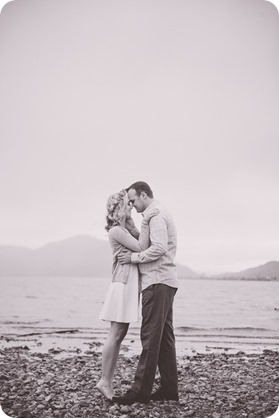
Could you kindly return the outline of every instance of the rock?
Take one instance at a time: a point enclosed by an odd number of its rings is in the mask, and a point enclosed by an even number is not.
[[[19,416],[19,418],[34,418],[34,416],[28,411],[22,411]]]
[[[180,402],[170,401],[152,402],[146,405],[139,404],[128,406],[109,403],[94,387],[100,377],[102,364],[100,355],[78,355],[74,352],[59,359],[50,354],[33,354],[29,352],[11,348],[5,350],[5,356],[0,356],[1,405],[7,416],[25,418],[87,418],[91,417],[98,418],[165,418],[202,417],[221,418],[225,416],[229,418],[268,417],[279,402],[279,381],[277,371],[279,367],[279,356],[273,352],[249,355],[245,354],[198,354],[192,357],[186,356],[178,358],[179,382],[179,392]],[[119,356],[114,383],[119,395],[124,389],[120,385],[130,385],[133,380],[138,357],[134,356],[126,358],[126,353]],[[156,376],[154,391],[159,383],[159,375]],[[2,378],[7,375],[8,379]]]
[[[118,412],[119,410],[119,406],[116,404],[114,405],[109,408],[109,412],[112,414],[114,414]]]
[[[125,405],[120,408],[120,413],[124,414],[128,414],[131,410],[131,408],[129,406]]]
[[[187,412],[186,412],[184,416],[187,417],[194,417],[195,415],[195,411],[191,410]]]
[[[269,355],[274,355],[274,351],[268,349],[264,349],[263,352],[264,354]]]
[[[121,385],[131,385],[131,381],[127,380],[121,380]]]
[[[55,404],[54,403],[53,408],[57,409],[61,410],[59,409],[64,409],[65,408],[65,404],[63,403],[58,403],[60,404]]]
[[[64,350],[62,350],[58,348],[51,348],[53,349],[49,349],[48,352],[52,354],[59,354]]]
[[[19,411],[21,408],[22,410],[22,405],[20,404],[13,404],[13,409]]]
[[[37,383],[39,386],[44,384],[45,382],[45,380],[43,379],[39,379],[37,382]]]
[[[165,411],[168,412],[172,412],[172,409],[170,405],[165,405],[164,408]]]

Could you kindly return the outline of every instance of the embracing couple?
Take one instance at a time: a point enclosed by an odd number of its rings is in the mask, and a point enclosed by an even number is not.
[[[178,400],[178,386],[175,341],[173,326],[173,300],[178,287],[178,283],[174,261],[177,242],[176,229],[172,218],[154,197],[151,189],[147,183],[140,181],[133,184],[128,188],[110,196],[107,203],[106,229],[109,235],[109,240],[113,255],[112,282],[109,286],[100,316],[101,320],[110,321],[111,325],[109,334],[103,348],[102,359],[102,376],[96,387],[106,398],[115,402],[129,405],[136,402],[147,403],[151,400]],[[141,336],[142,350],[139,360],[133,384],[130,390],[121,396],[114,396],[113,389],[113,377],[117,362],[121,343],[127,333],[130,322],[138,322],[139,298],[142,292],[142,315]],[[133,207],[143,216],[140,234],[131,217],[131,211]],[[156,392],[151,393],[158,365],[160,375],[160,387]]]

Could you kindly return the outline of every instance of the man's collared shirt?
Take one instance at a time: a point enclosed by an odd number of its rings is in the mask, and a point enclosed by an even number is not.
[[[151,210],[155,208],[159,209],[159,214],[151,218],[149,223],[150,231],[150,247],[146,250],[139,253],[132,253],[131,258],[132,263],[137,263],[140,272],[142,285],[142,290],[151,285],[161,283],[176,288],[178,287],[178,282],[176,268],[174,261],[176,253],[177,243],[177,237],[176,228],[173,220],[169,213],[162,207],[158,201],[153,201],[146,209],[143,213],[143,217]]]

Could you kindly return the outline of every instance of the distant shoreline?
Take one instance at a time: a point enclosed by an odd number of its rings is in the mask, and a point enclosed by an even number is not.
[[[208,276],[188,277],[178,276],[178,280],[201,280],[212,281],[216,280],[225,281],[250,281],[279,282],[279,277],[264,277],[258,278],[236,277],[230,276],[226,277]],[[16,274],[14,275],[6,275],[0,274],[0,278],[36,278],[40,279],[55,278],[92,278],[90,279],[101,278],[108,279],[111,277],[108,275],[104,276],[100,275],[99,276],[95,275],[69,275],[71,274],[63,275],[40,275],[36,274],[32,275],[28,274],[28,275],[21,274],[21,275]]]
[[[200,277],[178,277],[179,279],[186,280],[209,280],[207,281],[214,280],[234,281],[258,281],[279,282],[279,278],[277,277],[265,278],[267,277],[257,278],[237,277],[238,278],[230,276],[226,277],[202,276],[198,276]]]

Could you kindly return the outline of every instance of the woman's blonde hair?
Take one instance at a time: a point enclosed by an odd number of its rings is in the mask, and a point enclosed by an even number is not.
[[[121,212],[124,206],[120,203],[123,203],[124,198],[127,194],[126,190],[122,189],[120,192],[112,194],[108,199],[106,208],[107,210],[106,219],[107,225],[105,226],[105,230],[108,231],[114,226],[119,225],[121,221]]]

